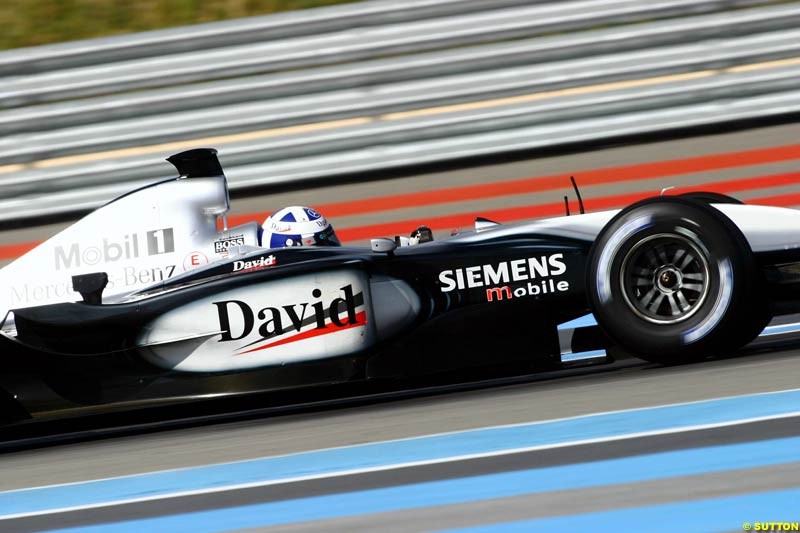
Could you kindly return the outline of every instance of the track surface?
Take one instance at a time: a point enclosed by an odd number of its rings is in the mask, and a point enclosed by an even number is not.
[[[664,367],[638,362],[610,373],[593,371],[584,376],[478,391],[399,401],[386,404],[264,419],[11,453],[0,456],[1,486],[4,490],[93,479],[246,459],[491,426],[575,416],[601,412],[797,388],[800,375],[800,350],[791,350],[677,367]]]
[[[56,484],[171,469],[469,429],[527,422],[796,388],[800,369],[800,350],[787,350],[669,368],[629,361],[611,373],[592,370],[581,376],[449,395],[398,401],[387,404],[205,427],[12,453],[0,457],[1,490]],[[396,485],[634,455],[800,435],[800,419],[790,418],[752,424],[572,447],[441,465],[433,469],[414,469],[332,479],[186,498],[178,502],[166,500],[24,519],[4,524],[3,531],[60,527],[215,508]],[[647,487],[615,485],[613,492],[587,488],[560,495],[556,492],[465,505],[390,513],[379,518],[382,525],[394,530],[452,527],[639,505],[650,505],[686,499],[687,490],[696,497],[724,496],[797,486],[800,463],[738,472],[722,472],[649,481]],[[288,531],[325,530],[368,530],[377,518],[368,516],[286,526]]]

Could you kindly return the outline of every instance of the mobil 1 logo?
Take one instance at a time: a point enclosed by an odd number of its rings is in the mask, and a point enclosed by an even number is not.
[[[175,251],[174,240],[174,235],[173,228],[165,228],[157,230],[146,232],[146,234],[148,255],[158,255],[167,253],[171,253]]]
[[[69,269],[128,260],[137,259],[143,256],[153,256],[171,253],[175,252],[174,232],[173,228],[163,228],[146,232],[144,235],[137,233],[125,234],[118,238],[105,238],[95,245],[88,246],[84,243],[77,242],[67,245],[54,246],[55,270]]]

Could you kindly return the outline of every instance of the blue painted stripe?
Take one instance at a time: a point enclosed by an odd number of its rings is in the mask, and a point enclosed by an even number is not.
[[[181,531],[206,532],[270,526],[297,522],[446,505],[546,492],[643,481],[671,477],[773,465],[800,461],[800,437],[767,441],[667,452],[611,460],[486,475],[393,487],[243,506],[65,530],[70,532],[115,531],[136,533],[140,532]],[[555,529],[529,529],[537,531],[562,531]]]
[[[593,351],[570,353],[561,354],[561,362],[568,362],[593,359],[604,358],[606,357],[606,350],[593,350]]]
[[[562,324],[558,326],[559,331],[560,330],[577,329],[575,328],[594,326],[598,324],[592,314],[588,314],[583,316]]]
[[[791,324],[779,325],[771,326],[767,326],[760,335],[770,335],[786,333],[793,333],[800,332],[800,324],[796,323]]]
[[[452,530],[465,533],[509,533],[539,531],[556,531],[562,533],[645,531],[649,533],[704,533],[710,531],[743,531],[743,523],[749,523],[754,529],[755,523],[776,522],[797,522],[800,497],[800,489],[785,490],[651,506],[646,506],[610,511],[515,522]]]
[[[616,438],[648,432],[671,431],[698,425],[716,425],[748,419],[787,415],[800,412],[800,390],[759,394],[694,403],[601,414],[538,423],[483,429],[295,454],[291,455],[131,476],[59,486],[25,489],[0,493],[0,517],[19,514],[27,514],[56,509],[103,504],[126,500],[160,497],[178,492],[213,490],[240,484],[260,484],[301,477],[339,474],[347,471],[390,467],[400,464],[441,461],[456,457],[485,455],[535,447],[558,445],[580,441]]]

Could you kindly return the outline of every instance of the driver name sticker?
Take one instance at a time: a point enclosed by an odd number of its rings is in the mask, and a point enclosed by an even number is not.
[[[263,269],[277,265],[277,258],[273,255],[268,256],[263,256],[253,260],[247,261],[238,260],[233,262],[233,272],[246,272]]]

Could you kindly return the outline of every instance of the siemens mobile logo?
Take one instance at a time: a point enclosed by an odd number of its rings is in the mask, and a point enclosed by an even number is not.
[[[517,282],[560,276],[566,272],[566,266],[561,252],[547,256],[534,257],[492,264],[478,265],[459,269],[447,270],[440,272],[439,277],[442,292],[449,292],[456,289],[490,287]],[[543,289],[538,289],[530,294],[538,294],[538,291],[549,292],[546,282]],[[568,285],[564,285],[564,289],[552,287],[559,292],[567,290]],[[491,300],[492,289],[488,289],[487,294],[487,299]],[[504,286],[505,291],[510,292],[512,291]]]

